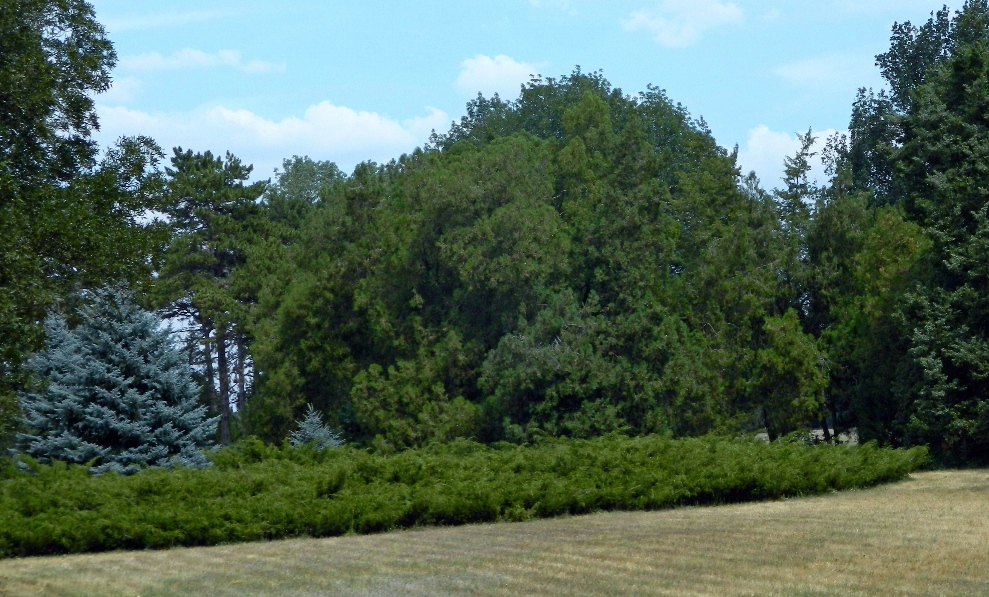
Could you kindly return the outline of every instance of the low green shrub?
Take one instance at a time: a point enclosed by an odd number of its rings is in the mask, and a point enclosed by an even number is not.
[[[549,440],[533,446],[498,445],[486,446],[463,441],[383,456],[348,447],[327,450],[269,446],[252,439],[212,455],[214,466],[208,469],[148,470],[130,477],[113,474],[92,477],[84,466],[29,464],[30,471],[18,472],[8,465],[0,479],[0,556],[11,556],[207,545],[298,536],[329,536],[431,525],[453,525],[491,521],[512,521],[613,509],[646,510],[693,504],[714,504],[805,495],[862,487],[901,479],[925,461],[926,449],[892,450],[869,444],[860,447],[816,446],[706,438],[673,440],[657,437],[610,436],[592,440]]]

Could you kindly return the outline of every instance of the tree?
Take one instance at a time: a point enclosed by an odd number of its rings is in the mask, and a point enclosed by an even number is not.
[[[273,220],[276,236],[280,236],[277,250],[268,250],[263,258],[250,260],[240,272],[256,268],[264,273],[254,277],[261,282],[251,347],[257,369],[255,392],[246,412],[248,432],[272,441],[282,441],[290,431],[294,420],[303,415],[306,404],[310,404],[328,418],[330,425],[353,436],[360,436],[349,398],[353,375],[368,364],[368,353],[373,345],[372,320],[355,309],[355,290],[367,273],[369,257],[387,254],[393,245],[388,239],[376,236],[371,222],[387,195],[393,169],[369,163],[359,164],[351,177],[336,178],[332,164],[289,162],[270,190],[263,208],[264,217]],[[307,216],[298,228],[282,236],[279,200],[291,205],[306,205]],[[314,188],[313,181],[326,181],[318,188]]]
[[[201,449],[211,447],[217,419],[204,419],[205,408],[198,406],[199,389],[192,380],[192,370],[158,317],[136,306],[128,292],[117,287],[90,292],[90,303],[78,313],[79,324],[70,328],[64,316],[52,315],[46,321],[47,343],[45,349],[31,357],[27,366],[41,378],[38,388],[19,395],[27,431],[17,435],[17,449],[42,461],[59,460],[79,464],[92,463],[94,473],[114,471],[129,475],[144,466],[208,466]]]
[[[305,417],[297,423],[297,429],[290,435],[289,440],[293,447],[310,446],[318,450],[341,446],[343,441],[338,434],[326,426],[319,412],[309,405]]]
[[[98,127],[91,92],[103,92],[110,87],[110,72],[116,61],[115,52],[102,27],[95,19],[92,7],[84,0],[13,0],[0,5],[0,52],[4,58],[0,66],[0,135],[0,161],[4,163],[3,176],[26,187],[53,181],[68,182],[91,164],[95,154],[95,145],[89,138],[91,131]]]
[[[784,159],[784,180],[785,188],[776,190],[774,194],[778,206],[781,225],[779,232],[779,265],[781,289],[778,295],[779,300],[776,309],[778,315],[794,308],[801,316],[806,316],[810,308],[811,273],[807,250],[815,200],[820,191],[809,178],[811,169],[810,161],[816,154],[811,151],[817,139],[809,129],[806,134],[797,136],[802,145],[795,155]]]
[[[989,105],[989,12],[983,2],[965,6],[977,15],[960,14],[959,22],[981,18],[984,30],[980,39],[954,48],[950,57],[925,84],[914,91],[914,102],[904,121],[904,141],[898,155],[910,207],[931,243],[920,284],[908,298],[905,313],[911,329],[911,354],[918,374],[912,386],[904,389],[911,402],[910,417],[905,430],[908,443],[930,443],[935,454],[960,461],[989,462],[989,297],[984,290],[989,287],[989,197],[984,185],[986,164],[989,160],[989,123],[985,118]]]
[[[830,402],[848,404],[858,422],[861,436],[897,445],[928,444],[940,462],[985,462],[989,451],[989,407],[986,363],[989,358],[989,307],[984,290],[988,285],[989,196],[984,189],[985,165],[989,159],[989,126],[985,118],[989,98],[989,1],[967,0],[960,11],[940,10],[919,28],[908,22],[894,25],[890,49],[876,59],[891,90],[877,94],[861,92],[854,107],[849,143],[834,142],[836,176],[829,190],[832,200],[824,206],[810,250],[846,271],[825,281],[818,305],[826,345],[837,369]],[[837,224],[839,211],[852,216],[859,222],[846,221],[850,243],[827,229]]]
[[[795,311],[791,309],[782,316],[767,319],[762,330],[765,334],[764,347],[757,352],[755,372],[752,381],[752,390],[761,409],[770,441],[799,429],[819,415],[823,406],[823,391],[827,384],[822,354],[818,351],[814,337],[804,333]]]
[[[90,134],[98,127],[92,96],[107,89],[116,56],[89,4],[82,0],[13,0],[0,3],[0,437],[7,433],[16,409],[14,393],[28,381],[28,372],[21,367],[25,357],[40,347],[44,337],[41,324],[50,305],[81,287],[96,286],[115,278],[141,279],[150,268],[149,257],[156,247],[158,227],[139,216],[157,204],[155,165],[160,153],[150,139],[125,139],[101,163],[97,163],[97,147]]]
[[[325,161],[315,161],[308,157],[293,156],[292,159],[283,160],[282,170],[275,173],[275,180],[266,190],[263,198],[267,219],[284,226],[292,231],[299,231],[314,206],[320,203],[325,195],[333,192],[334,188],[342,184],[346,177],[334,163]]]
[[[247,184],[252,168],[228,153],[225,158],[175,148],[170,168],[166,168],[168,204],[166,210],[173,233],[157,282],[158,303],[166,305],[169,315],[193,321],[192,332],[200,338],[204,358],[207,398],[211,410],[220,416],[220,440],[224,445],[231,442],[233,379],[241,391],[236,398],[239,407],[243,407],[247,361],[245,352],[248,342],[245,330],[236,324],[244,319],[240,310],[245,303],[234,284],[234,269],[244,263],[255,232],[251,226],[258,223],[258,201],[268,184],[264,181]],[[234,349],[236,356],[231,363],[231,354]]]
[[[274,441],[285,437],[308,403],[354,440],[398,447],[459,437],[524,440],[528,432],[587,437],[614,431],[684,435],[737,427],[754,418],[754,407],[743,399],[765,319],[777,313],[781,235],[777,204],[750,179],[741,180],[734,155],[719,147],[705,126],[655,88],[631,97],[612,87],[600,74],[576,72],[559,79],[532,79],[515,101],[477,98],[447,135],[434,135],[429,146],[384,165],[362,164],[351,176],[327,186],[264,288],[253,348],[257,361],[257,395],[252,398],[252,429]]]

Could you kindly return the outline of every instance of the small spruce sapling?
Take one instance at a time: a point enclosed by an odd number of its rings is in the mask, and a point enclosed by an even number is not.
[[[333,431],[323,422],[321,414],[310,405],[304,418],[297,423],[297,430],[292,432],[289,439],[292,446],[297,447],[308,445],[318,450],[342,446],[343,442],[338,433]]]
[[[45,462],[56,460],[79,464],[94,463],[91,471],[98,474],[113,471],[129,475],[147,466],[170,467],[176,464],[200,468],[210,465],[201,449],[212,447],[218,419],[205,419],[206,409],[198,404],[199,391],[191,368],[158,317],[134,304],[129,293],[119,287],[94,291],[91,303],[79,311],[80,323],[71,329],[64,318],[54,314],[46,319],[47,347],[29,359],[28,366],[42,380],[35,392],[22,392],[19,397],[26,432],[17,434],[16,450]]]

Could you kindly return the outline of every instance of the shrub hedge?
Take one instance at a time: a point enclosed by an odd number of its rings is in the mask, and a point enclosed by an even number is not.
[[[514,521],[603,510],[650,510],[692,504],[715,504],[813,494],[862,487],[901,479],[924,462],[927,449],[891,450],[869,444],[860,447],[814,446],[707,438],[673,440],[657,437],[631,438],[612,436],[591,440],[552,440],[529,446],[502,444],[491,446],[462,442],[379,456],[346,446],[321,452],[309,448],[273,447],[252,439],[214,454],[212,469],[148,470],[128,478],[114,474],[92,477],[84,466],[31,464],[26,473],[9,464],[0,477],[0,557],[205,545],[304,536],[315,537],[374,532],[428,525],[453,525],[492,521]]]

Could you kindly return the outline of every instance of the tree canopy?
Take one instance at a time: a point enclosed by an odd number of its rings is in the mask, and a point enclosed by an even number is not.
[[[0,437],[8,433],[15,409],[14,392],[27,381],[27,373],[21,366],[29,353],[41,347],[45,312],[59,299],[82,287],[95,287],[109,279],[130,279],[136,283],[146,278],[151,266],[149,257],[162,238],[159,227],[141,216],[158,204],[156,163],[161,153],[150,138],[123,139],[100,158],[90,134],[98,127],[92,95],[107,90],[116,55],[90,5],[82,0],[16,0],[0,4]]]
[[[0,9],[0,83],[12,93],[0,95],[0,190],[0,396],[8,396],[28,380],[21,362],[41,345],[43,316],[60,298],[118,277],[141,287],[143,299],[184,324],[190,359],[205,387],[200,400],[218,416],[221,442],[252,434],[277,443],[292,435],[301,419],[339,431],[351,443],[388,451],[463,438],[530,443],[548,435],[584,438],[613,433],[681,436],[766,430],[772,439],[818,425],[825,435],[857,428],[862,439],[894,445],[928,444],[941,463],[987,462],[989,451],[987,253],[989,198],[983,184],[989,155],[989,2],[968,0],[959,11],[939,10],[924,25],[894,24],[889,50],[876,57],[887,88],[858,91],[847,135],[828,139],[823,154],[830,179],[818,184],[810,178],[814,131],[801,135],[801,149],[786,160],[783,188],[768,191],[738,168],[737,154],[719,146],[707,126],[655,86],[631,95],[612,86],[599,71],[531,79],[514,99],[478,96],[467,105],[464,117],[419,149],[385,164],[361,163],[348,175],[333,164],[295,155],[271,181],[251,181],[251,168],[236,157],[176,148],[168,168],[158,169],[162,154],[149,139],[125,139],[99,162],[89,134],[97,126],[90,94],[106,88],[115,56],[89,6],[80,0],[22,0]],[[152,208],[164,214],[168,225],[139,217]],[[18,87],[28,67],[42,75]]]
[[[908,22],[894,25],[890,50],[876,58],[891,91],[877,93],[862,91],[854,108],[849,143],[838,142],[836,167],[839,172],[831,190],[873,207],[856,217],[874,227],[861,238],[851,278],[861,280],[842,300],[842,320],[833,325],[836,351],[849,373],[841,382],[865,437],[900,445],[929,444],[937,459],[947,463],[986,462],[989,457],[989,404],[986,400],[987,324],[985,249],[987,196],[983,188],[987,158],[985,110],[989,97],[986,79],[989,68],[989,2],[970,0],[955,14],[944,8],[919,27]],[[893,268],[881,268],[869,281],[854,269],[881,256]]]
[[[633,96],[613,88],[600,74],[577,71],[559,79],[533,79],[514,102],[479,97],[468,106],[466,118],[422,150],[385,165],[362,164],[351,176],[324,187],[296,242],[286,245],[253,324],[257,392],[248,408],[248,430],[274,439],[284,435],[305,404],[314,404],[347,433],[382,446],[403,447],[458,437],[523,440],[540,433],[586,437],[614,431],[684,435],[712,431],[767,404],[742,377],[756,366],[758,352],[768,340],[762,324],[778,315],[778,246],[785,239],[773,198],[742,182],[733,156],[718,146],[705,126],[655,88]]]

